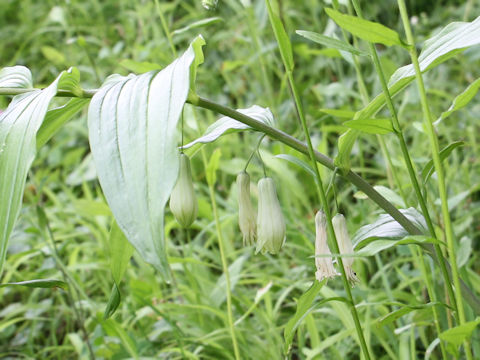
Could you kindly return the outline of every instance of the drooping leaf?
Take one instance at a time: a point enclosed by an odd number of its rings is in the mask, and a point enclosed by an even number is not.
[[[426,311],[431,310],[432,307],[437,306],[446,306],[439,302],[431,302],[426,304],[410,305],[402,304],[396,305],[401,307],[400,309],[393,311],[379,319],[379,325],[386,325],[395,321],[399,318],[405,315],[414,311]]]
[[[351,45],[346,42],[327,36],[315,32],[300,30],[295,31],[297,34],[306,38],[312,41],[327,47],[349,52],[356,55],[363,56],[367,56],[368,53],[357,49]]]
[[[359,130],[366,133],[373,134],[379,134],[381,135],[393,132],[393,127],[390,119],[384,118],[380,118],[376,119],[367,119],[351,120],[345,122],[342,124],[353,129]]]
[[[69,289],[68,288],[68,284],[66,282],[58,280],[50,279],[36,279],[34,280],[30,280],[19,282],[15,282],[0,284],[0,287],[17,286],[22,286],[32,288],[61,288],[65,290]]]
[[[291,344],[296,330],[303,320],[307,314],[311,311],[313,302],[316,296],[322,287],[326,282],[326,278],[320,282],[315,280],[309,289],[298,299],[296,311],[294,316],[290,318],[288,322],[285,327],[284,334],[285,343],[284,346],[284,352],[288,353]]]
[[[388,214],[382,214],[376,221],[371,224],[365,225],[358,230],[352,239],[355,248],[359,242],[366,239],[376,238],[377,239],[401,239],[409,235],[407,231],[395,220]],[[409,208],[407,209],[400,209],[400,212],[418,228],[424,233],[429,233],[423,216],[414,208]]]
[[[35,90],[15,97],[5,111],[0,114],[0,231],[0,274],[1,274],[8,244],[8,240],[20,211],[24,188],[28,171],[35,156],[36,150],[36,134],[44,118],[51,100],[56,95],[58,82],[66,73],[62,73],[50,86],[43,90]],[[28,87],[31,77],[23,67],[12,67],[2,71],[4,82],[7,86]]]
[[[404,46],[404,44],[401,40],[397,32],[381,24],[363,19],[359,18],[359,17],[343,14],[331,8],[324,8],[329,17],[333,19],[340,27],[350,32],[355,36],[367,41],[374,43],[380,43],[387,46],[396,45]]]
[[[439,334],[439,338],[452,344],[457,347],[461,345],[466,339],[470,338],[472,334],[475,329],[480,323],[480,318],[477,317],[476,320],[464,323],[464,324],[451,328]]]
[[[279,16],[273,9],[271,5],[270,0],[266,0],[267,8],[269,17],[279,48],[282,59],[287,71],[292,71],[294,67],[293,55],[291,43],[289,38],[286,32],[282,22]]]
[[[454,149],[465,144],[464,143],[463,141],[458,141],[450,144],[440,151],[439,155],[440,157],[441,162],[442,161],[448,157]],[[427,163],[422,171],[422,178],[424,183],[428,183],[427,182],[430,177],[435,171],[433,160],[433,159]]]
[[[203,135],[199,138],[182,147],[186,149],[198,143],[209,143],[214,141],[223,135],[246,130],[253,130],[249,126],[229,117],[222,117],[208,127]],[[264,123],[270,126],[274,126],[274,118],[269,108],[263,108],[257,105],[253,105],[252,107],[245,109],[237,109],[237,111],[241,113]]]
[[[184,54],[160,72],[154,71],[137,76],[111,78],[93,97],[89,108],[88,119],[90,144],[101,187],[119,227],[146,262],[155,266],[166,279],[170,279],[164,241],[164,207],[177,180],[179,165],[178,138],[177,123],[179,119],[190,88],[190,68],[195,56],[194,43],[203,42],[203,38],[198,37]]]
[[[442,113],[439,119],[435,122],[436,124],[450,116],[454,112],[466,106],[476,95],[480,88],[480,77],[471,84],[460,94],[454,99],[451,105],[448,110]]]
[[[425,42],[419,57],[420,68],[423,73],[435,67],[459,53],[472,46],[480,44],[480,17],[477,17],[473,22],[455,22],[448,25],[435,35]],[[412,64],[399,68],[391,77],[388,85],[390,94],[392,97],[398,93],[414,80],[415,76]],[[383,92],[378,95],[365,107],[356,114],[355,119],[371,118],[386,104]]]
[[[32,77],[31,73],[29,69],[23,66],[14,66],[12,67],[7,67],[0,70],[0,88],[33,88]]]
[[[36,141],[36,145],[37,149],[41,148],[61,127],[80,111],[89,103],[89,99],[77,98],[73,98],[63,106],[48,111],[42,124],[37,134]]]

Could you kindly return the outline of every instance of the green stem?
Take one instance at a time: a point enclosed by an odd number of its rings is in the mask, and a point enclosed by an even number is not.
[[[392,126],[399,142],[411,182],[413,186],[423,214],[425,219],[431,236],[435,238],[436,236],[434,228],[426,203],[422,194],[412,162],[409,154],[407,145],[404,138],[402,129],[390,94],[385,76],[376,50],[374,44],[369,42],[370,53],[374,63],[377,73],[379,77],[388,108],[392,116],[391,115]],[[439,244],[435,244],[434,246],[436,254],[449,295],[452,300],[452,305],[456,311],[456,305],[454,299],[454,294],[451,282]],[[357,0],[352,0],[352,3],[359,18],[363,17],[361,9]]]
[[[425,88],[418,59],[414,43],[415,45],[404,0],[397,0],[404,28],[409,46],[409,50],[411,58],[415,71],[416,80],[419,91],[421,104],[424,117],[424,123],[428,136],[432,150],[432,155],[438,182],[438,188],[441,201],[442,216],[445,226],[445,233],[449,257],[451,264],[452,276],[455,289],[456,308],[460,325],[464,324],[466,320],[458,270],[456,262],[456,257],[454,241],[454,237],[450,215],[448,207],[448,201],[446,188],[444,171],[439,153],[440,151],[437,137],[432,122],[432,116],[429,107]],[[465,352],[468,359],[472,359],[470,347],[467,341],[465,343]]]
[[[214,188],[214,184],[208,184],[209,189],[209,193],[212,206],[213,212],[216,228],[217,236],[219,243],[219,249],[221,258],[222,266],[223,271],[225,275],[226,286],[227,308],[227,312],[228,322],[230,334],[232,340],[235,358],[237,360],[241,359],[236,338],[234,326],[232,307],[231,292],[231,285],[228,266],[224,246],[224,241],[221,229],[221,224],[219,219],[217,205],[215,197]]]

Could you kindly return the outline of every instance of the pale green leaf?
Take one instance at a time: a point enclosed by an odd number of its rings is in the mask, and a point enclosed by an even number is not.
[[[206,169],[206,175],[207,183],[213,186],[216,182],[216,171],[218,170],[219,166],[219,162],[221,155],[221,149],[217,147],[211,156]]]
[[[343,14],[331,8],[325,8],[325,10],[330,18],[331,18],[342,28],[348,31],[353,35],[367,41],[374,43],[380,43],[387,46],[396,45],[404,46],[404,44],[401,40],[397,32],[381,24],[359,18],[359,17]]]
[[[136,74],[143,74],[143,73],[155,70],[159,70],[163,67],[162,66],[158,64],[149,62],[143,62],[135,61],[131,59],[124,59],[119,62],[119,65],[128,70]]]
[[[441,161],[445,160],[451,153],[455,148],[465,145],[463,141],[458,141],[450,144],[440,151],[439,155]],[[424,183],[426,183],[430,177],[435,171],[433,160],[433,159],[427,163],[422,171],[422,178]]]
[[[50,86],[43,90],[35,90],[15,97],[5,111],[0,114],[0,230],[0,275],[5,260],[9,237],[19,214],[27,175],[36,153],[36,134],[44,118],[51,100],[56,95],[58,82],[64,74],[63,72]],[[19,86],[26,86],[25,80],[30,78],[23,67],[13,67],[8,72],[8,77]],[[16,76],[13,70],[18,70]],[[14,79],[24,79],[18,81]]]
[[[355,117],[355,112],[350,110],[336,109],[329,109],[321,108],[323,109],[319,109],[319,111],[332,116],[342,118],[348,118],[353,119],[354,115]]]
[[[209,143],[214,141],[223,135],[246,130],[253,130],[252,128],[245,124],[229,117],[222,117],[208,127],[203,135],[199,138],[182,147],[186,149],[198,143]],[[274,126],[274,118],[269,108],[263,108],[257,105],[253,105],[252,107],[245,109],[237,109],[237,111],[254,119],[270,126]]]
[[[216,23],[221,22],[224,20],[220,17],[212,17],[208,18],[202,19],[201,20],[190,23],[186,26],[182,28],[175,30],[170,34],[174,35],[178,35],[186,32],[192,29],[193,29],[210,25]]]
[[[414,305],[396,304],[396,305],[401,307],[401,308],[390,313],[384,316],[379,320],[379,324],[384,326],[395,321],[401,317],[405,315],[414,311],[429,311],[432,307],[437,306],[445,306],[444,304],[437,302],[429,302],[431,303]]]
[[[363,56],[367,56],[368,53],[359,50],[354,47],[346,42],[330,37],[314,32],[301,30],[297,30],[296,33],[299,35],[319,44],[323,45],[327,47],[349,52],[356,55]]]
[[[31,73],[29,69],[23,66],[14,66],[12,67],[6,67],[0,70],[0,88],[32,88],[33,86],[32,81],[32,77]]]
[[[335,165],[339,168],[344,172],[349,172],[351,165],[350,159],[351,155],[351,152],[356,140],[360,133],[360,131],[353,129],[349,129],[338,138],[338,153],[334,160]]]
[[[113,221],[110,233],[108,242],[110,254],[110,267],[114,281],[118,287],[129,263],[134,250],[134,249],[125,236],[119,227],[116,221]]]
[[[178,135],[177,126],[190,86],[190,67],[194,60],[195,52],[191,45],[184,54],[160,72],[153,71],[139,76],[119,77],[110,77],[107,83],[93,97],[89,108],[88,119],[90,144],[101,187],[119,227],[144,260],[153,265],[160,271],[165,279],[169,279],[170,275],[165,251],[164,226],[164,209],[176,181],[179,168]]]
[[[461,345],[466,339],[470,338],[472,334],[475,329],[480,323],[480,318],[477,318],[476,320],[464,323],[464,324],[451,328],[439,334],[439,338],[452,344],[457,347]]]
[[[453,100],[453,102],[447,111],[443,112],[439,118],[436,123],[437,123],[445,119],[449,116],[454,112],[466,106],[476,95],[480,88],[480,77],[471,84],[460,94]]]

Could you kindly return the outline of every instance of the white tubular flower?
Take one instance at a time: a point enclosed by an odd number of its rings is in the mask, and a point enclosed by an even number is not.
[[[321,281],[326,278],[332,278],[339,275],[334,268],[331,256],[324,256],[327,255],[331,255],[330,249],[329,249],[327,241],[326,218],[325,214],[321,211],[317,211],[315,218],[316,233],[315,246],[315,263],[317,271],[316,270],[315,276],[318,281]]]
[[[334,229],[340,252],[340,254],[345,254],[352,255],[354,252],[352,243],[350,237],[348,233],[346,222],[344,217],[342,214],[338,214],[333,217],[332,222]],[[342,260],[347,277],[349,282],[353,287],[359,280],[355,273],[352,269],[352,265],[354,261],[354,257],[342,257]]]
[[[267,177],[261,179],[258,184],[258,194],[259,192],[258,205],[257,232],[257,242],[256,252],[257,254],[261,249],[262,253],[268,252],[272,254],[276,254],[279,252],[285,241],[286,233],[286,226],[276,192],[275,185],[272,179]]]
[[[250,177],[247,172],[242,172],[238,174],[236,182],[238,189],[239,220],[239,226],[243,236],[243,245],[246,246],[254,245],[256,237],[256,226],[257,218],[256,214],[253,209],[250,196]]]
[[[170,208],[177,221],[182,227],[187,228],[193,223],[196,217],[198,208],[197,201],[194,191],[190,165],[190,161],[188,156],[183,153],[180,156],[180,165],[178,177],[176,184],[172,191],[170,198]]]

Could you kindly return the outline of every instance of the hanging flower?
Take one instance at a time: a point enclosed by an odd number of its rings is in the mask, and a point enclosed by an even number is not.
[[[188,156],[181,152],[180,157],[180,165],[178,178],[175,187],[174,187],[170,197],[170,208],[177,221],[182,227],[187,228],[194,222],[197,214],[197,200],[194,191],[190,165],[190,160]]]
[[[352,255],[354,252],[352,243],[350,237],[348,233],[346,222],[344,217],[342,214],[338,214],[333,217],[332,222],[334,229],[340,252],[340,254],[345,255]],[[354,257],[342,257],[342,260],[347,277],[348,280],[352,286],[359,281],[355,273],[352,268],[352,265],[354,261]]]
[[[257,234],[257,240],[256,252],[257,254],[261,249],[262,253],[268,252],[272,254],[277,254],[284,244],[286,235],[286,226],[278,199],[273,179],[267,177],[261,179],[258,184],[258,190],[259,194],[258,203]]]
[[[250,196],[250,176],[245,172],[240,172],[237,177],[238,196],[239,214],[239,226],[241,231],[243,235],[243,246],[249,246],[255,244],[256,232],[256,225],[257,219],[256,214],[253,209]]]
[[[331,256],[324,256],[327,255],[331,255],[330,249],[329,249],[327,241],[326,220],[326,215],[321,211],[317,211],[315,218],[316,233],[315,246],[315,264],[317,270],[315,274],[317,280],[321,281],[326,278],[332,278],[339,275],[334,268],[333,263]]]

